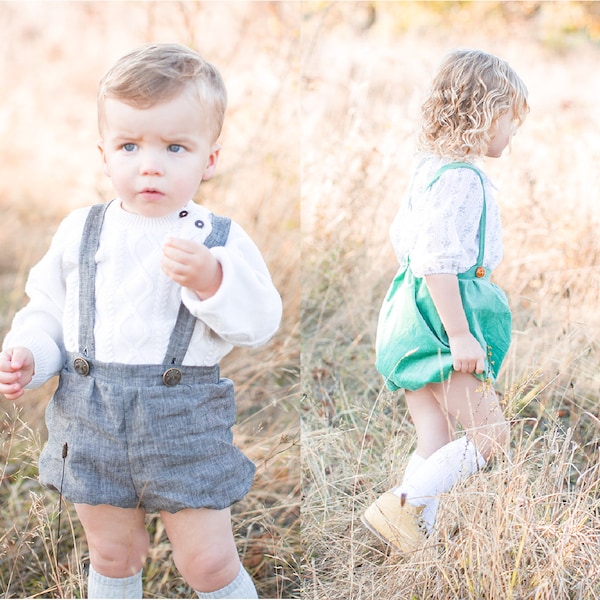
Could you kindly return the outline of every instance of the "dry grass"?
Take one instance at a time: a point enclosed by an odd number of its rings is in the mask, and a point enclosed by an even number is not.
[[[596,561],[600,527],[600,474],[598,470],[600,326],[600,245],[596,234],[600,220],[597,205],[600,120],[597,113],[600,85],[590,77],[600,57],[600,50],[590,39],[597,35],[597,24],[580,5],[545,3],[365,3],[357,5],[306,3],[303,27],[303,132],[302,225],[306,251],[303,255],[302,369],[303,403],[303,537],[307,559],[303,597],[315,599],[346,598],[585,599],[600,598],[600,570]],[[373,365],[374,335],[379,304],[396,268],[387,229],[409,182],[419,104],[434,69],[448,49],[464,47],[479,47],[505,57],[529,86],[532,111],[510,154],[485,166],[496,183],[504,222],[505,258],[494,277],[508,293],[514,313],[514,341],[498,384],[512,428],[511,451],[444,497],[440,514],[440,535],[409,557],[392,554],[360,527],[359,515],[375,496],[396,483],[416,440],[401,395],[385,391]]]
[[[198,199],[216,212],[234,217],[250,234],[262,250],[285,304],[285,317],[280,331],[266,347],[251,351],[235,351],[223,361],[222,372],[236,381],[239,416],[235,439],[259,467],[253,491],[234,508],[234,527],[243,561],[255,579],[260,597],[299,598],[300,555],[298,374],[299,370],[299,136],[297,120],[299,15],[296,4],[164,2],[77,2],[73,3],[0,3],[1,69],[6,83],[0,105],[0,149],[3,159],[0,202],[3,217],[0,226],[0,333],[6,333],[15,310],[24,303],[23,286],[29,268],[43,253],[60,219],[75,207],[111,198],[110,183],[102,174],[96,148],[95,99],[97,81],[108,66],[129,49],[150,41],[174,41],[191,45],[219,67],[229,88],[230,103],[221,143],[223,147],[217,177],[203,185]],[[58,497],[43,490],[36,481],[38,456],[45,437],[43,413],[56,382],[52,381],[14,406],[4,403],[0,429],[0,498],[3,507],[0,525],[0,595],[4,597],[83,597],[88,557],[83,535],[70,507],[64,507],[58,541]],[[171,561],[169,543],[155,514],[147,518],[154,548],[145,568],[145,597],[192,597]]]

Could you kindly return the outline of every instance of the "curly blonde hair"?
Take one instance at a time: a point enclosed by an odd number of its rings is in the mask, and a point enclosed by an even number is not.
[[[161,44],[150,44],[134,50],[121,58],[109,69],[100,82],[98,92],[98,124],[101,132],[103,124],[105,98],[113,98],[124,102],[136,108],[142,109],[151,107],[158,103],[169,100],[189,88],[195,89],[201,102],[213,113],[212,127],[215,141],[221,132],[227,103],[227,93],[222,77],[215,67],[192,50],[179,44],[165,43]]]
[[[477,50],[461,50],[452,53],[445,59],[434,78],[428,97],[422,106],[422,121],[418,141],[419,150],[434,153],[453,160],[484,157],[493,134],[493,126],[499,117],[512,109],[515,121],[515,128],[521,125],[529,109],[527,101],[527,90],[521,79],[506,62],[493,55]]]

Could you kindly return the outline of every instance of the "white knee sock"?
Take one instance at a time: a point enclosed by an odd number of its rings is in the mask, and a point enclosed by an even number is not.
[[[415,452],[413,452],[410,457],[405,468],[402,483],[406,481],[420,469],[425,462],[427,460]]]
[[[112,578],[104,576],[96,572],[90,564],[88,582],[88,599],[142,599],[142,570],[130,577],[122,578]]]
[[[468,438],[464,436],[445,445],[429,457],[414,474],[404,480],[400,486],[391,491],[399,496],[405,495],[408,502],[417,506],[425,506],[423,517],[429,530],[433,528],[437,506],[437,496],[450,490],[455,484],[473,474],[485,465],[486,461]]]
[[[240,571],[236,578],[228,585],[220,589],[213,592],[200,592],[196,591],[198,598],[215,599],[244,600],[250,600],[257,599],[258,597],[253,581],[242,565]]]
[[[427,530],[430,534],[432,533],[436,515],[439,504],[439,500],[436,496],[426,505],[421,516]],[[425,463],[427,459],[413,452],[406,466],[402,481],[402,485],[409,480],[412,476],[416,474]],[[393,490],[395,492],[401,488],[399,486]]]

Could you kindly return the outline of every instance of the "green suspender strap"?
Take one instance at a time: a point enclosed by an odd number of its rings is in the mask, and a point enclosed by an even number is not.
[[[483,266],[485,247],[486,223],[486,212],[487,214],[485,187],[483,177],[479,169],[470,163],[466,162],[452,162],[443,166],[436,172],[432,181],[428,184],[427,189],[431,188],[439,179],[444,172],[453,169],[466,168],[475,172],[478,176],[481,182],[483,197],[482,209],[479,226],[479,245],[478,256],[475,265],[466,272],[458,275],[459,278],[467,278],[475,276],[481,278],[485,278],[489,279],[490,274]]]

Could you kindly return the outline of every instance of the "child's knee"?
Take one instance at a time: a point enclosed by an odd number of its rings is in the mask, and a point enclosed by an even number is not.
[[[133,530],[127,539],[118,540],[96,536],[87,536],[91,562],[98,573],[107,577],[119,578],[128,577],[135,574],[141,570],[147,558],[149,547],[149,536],[145,529]]]
[[[238,554],[227,548],[214,547],[202,552],[173,551],[174,561],[183,578],[194,590],[209,592],[220,589],[232,582],[238,574],[240,569],[240,562]]]
[[[145,526],[145,515],[143,511],[138,509],[125,509],[104,505],[93,506],[84,504],[76,504],[75,508],[85,532],[90,554],[90,558],[96,572],[107,577],[120,578],[129,577],[140,571],[146,560],[149,548],[149,536]]]

